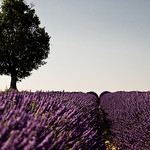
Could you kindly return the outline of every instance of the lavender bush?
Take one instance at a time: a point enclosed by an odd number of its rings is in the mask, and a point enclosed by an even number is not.
[[[110,127],[110,132],[112,135],[112,142],[120,148],[118,149],[129,150],[146,150],[150,149],[150,92],[126,92],[120,91],[122,92],[107,93],[100,98],[100,104],[103,111],[105,115],[105,121],[106,119],[109,123]]]
[[[80,92],[45,92],[39,91],[34,93],[32,92],[23,92],[19,93],[14,91],[10,91],[12,92],[0,93],[0,149],[3,150],[51,150],[56,149],[60,150],[75,149],[73,150],[86,149],[99,150],[103,148],[101,137],[100,125],[100,121],[98,113],[98,101],[96,96],[92,94],[88,93],[87,94]]]

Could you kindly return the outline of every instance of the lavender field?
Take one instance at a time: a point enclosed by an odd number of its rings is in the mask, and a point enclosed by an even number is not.
[[[106,149],[141,150],[148,150],[150,147],[150,92],[117,92],[111,93],[107,92],[102,94],[99,99],[97,94],[93,92],[86,93],[80,92],[44,92],[40,91],[34,92],[21,92],[13,91],[7,92],[0,93],[0,149],[3,150],[80,150],[102,150]]]
[[[92,94],[87,94],[80,92],[38,92],[32,93],[24,92],[18,93],[13,91],[8,93],[0,94],[0,149],[3,150],[23,150],[28,150],[32,149],[37,150],[41,150],[50,149],[48,150],[58,149],[62,150],[67,149],[103,149],[103,145],[101,142],[101,132],[100,128],[98,104],[99,102],[96,96]]]
[[[138,92],[134,91],[130,92],[124,92],[120,91],[122,92],[107,93],[100,97],[100,105],[103,112],[104,118],[106,123],[109,124],[109,133],[111,137],[113,144],[123,150],[149,150],[150,148],[150,92]]]

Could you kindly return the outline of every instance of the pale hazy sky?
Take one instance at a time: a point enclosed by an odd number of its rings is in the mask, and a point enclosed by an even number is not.
[[[46,60],[47,64],[41,67],[36,71],[32,71],[32,75],[21,82],[16,84],[19,90],[30,90],[34,91],[38,90],[61,91],[63,90],[68,91],[84,91],[82,92],[94,91],[99,94],[104,91],[116,91],[121,90],[130,91],[134,90],[145,91],[150,91],[150,0],[26,0],[27,4],[33,2],[35,11],[41,22],[41,27],[44,27],[51,37],[51,48],[49,58]],[[4,76],[0,76],[0,89],[3,90],[10,85],[10,77]]]

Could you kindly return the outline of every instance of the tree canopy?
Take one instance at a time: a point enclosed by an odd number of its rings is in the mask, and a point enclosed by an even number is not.
[[[17,89],[16,84],[17,81],[20,81],[26,77],[30,76],[33,69],[38,69],[38,68],[47,63],[43,60],[47,58],[50,50],[49,45],[50,38],[44,27],[39,27],[40,23],[38,16],[35,13],[35,9],[34,9],[30,6],[23,1],[25,0],[3,0],[2,3],[0,13],[0,75],[7,75],[11,76],[11,81],[10,88]]]

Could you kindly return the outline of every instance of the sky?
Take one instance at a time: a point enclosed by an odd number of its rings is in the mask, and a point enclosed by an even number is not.
[[[97,93],[98,95],[104,91],[108,91],[112,92],[119,91],[150,91],[150,15],[150,0],[25,0],[28,4],[33,3],[34,5],[35,12],[38,16],[41,22],[40,26],[45,28],[51,38],[50,45],[50,52],[49,56],[46,60],[47,64],[41,67],[37,70],[33,70],[31,76],[24,79],[21,82],[17,83],[18,90],[28,90],[35,91],[39,90],[46,91],[79,91],[86,92],[93,91]],[[10,87],[10,76],[0,76],[0,91]]]

